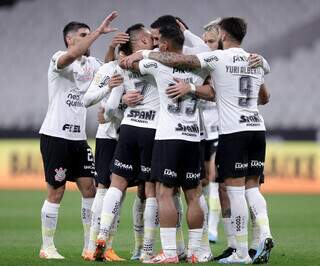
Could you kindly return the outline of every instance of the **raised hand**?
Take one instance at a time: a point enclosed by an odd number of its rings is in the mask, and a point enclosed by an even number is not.
[[[97,29],[97,31],[101,34],[105,34],[111,32],[117,31],[119,29],[110,27],[111,22],[117,17],[118,17],[118,12],[116,11],[114,11],[108,15]]]
[[[120,32],[118,33],[114,36],[110,45],[111,47],[116,48],[118,45],[123,44],[129,41],[130,37],[128,36],[130,35],[124,32]]]

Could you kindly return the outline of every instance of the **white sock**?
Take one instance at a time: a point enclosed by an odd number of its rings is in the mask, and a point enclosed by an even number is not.
[[[238,187],[234,186],[226,186],[227,191],[230,202],[231,212],[231,219],[234,233],[236,241],[236,251],[238,256],[242,258],[248,256],[248,219],[249,217],[247,204],[245,196],[245,186]]]
[[[245,193],[248,204],[253,216],[255,217],[255,223],[258,228],[255,233],[259,233],[259,237],[260,241],[264,240],[266,238],[271,238],[271,236],[269,224],[269,220],[267,212],[267,205],[265,200],[258,187],[254,187],[246,190]]]
[[[100,226],[101,212],[102,211],[103,199],[107,191],[107,189],[102,188],[98,188],[96,192],[95,198],[92,205],[91,210],[91,220],[90,233],[90,237],[88,246],[88,250],[91,251],[91,252],[95,250],[97,237],[99,233]]]
[[[109,232],[109,236],[107,240],[106,247],[106,249],[111,249],[112,247],[113,239],[117,231],[120,221],[120,212],[118,212],[118,213],[115,217]]]
[[[204,195],[201,195],[199,199],[199,203],[204,215],[203,228],[203,232],[200,245],[200,254],[203,255],[207,256],[211,255],[210,242],[209,244],[208,233],[208,206],[206,201]]]
[[[219,184],[214,182],[210,182],[209,187],[210,185],[209,202],[209,218],[208,227],[209,233],[216,237],[217,237],[218,233],[218,225],[220,217],[221,210],[218,190]]]
[[[172,257],[177,256],[176,239],[176,228],[160,228],[160,235],[161,243],[164,254],[168,257]]]
[[[140,250],[143,248],[144,228],[144,218],[143,220],[145,205],[145,200],[142,200],[137,196],[136,195],[132,209],[133,221],[134,230],[135,238],[135,250]]]
[[[252,238],[251,242],[250,249],[254,249],[257,250],[260,243],[260,233],[259,228],[256,222],[256,218],[254,213],[252,211],[250,207],[249,207],[251,222],[251,226]]]
[[[157,229],[159,224],[158,210],[158,206],[156,198],[155,197],[153,198],[148,198],[146,199],[144,215],[144,235],[143,252],[149,255],[153,255],[154,253],[154,247]]]
[[[208,200],[210,192],[210,185],[209,184],[202,187],[202,192],[208,202]]]
[[[200,255],[200,251],[201,241],[203,234],[203,228],[199,228],[201,229],[189,229],[189,234],[188,249],[188,253],[187,251],[188,257],[192,257],[190,256],[195,255],[198,257]]]
[[[121,204],[122,192],[118,189],[114,187],[110,187],[107,192],[103,200],[103,204],[101,216],[100,230],[99,231],[98,239],[102,239],[104,240],[108,239],[110,230],[112,225],[114,221],[115,216],[119,213]]]
[[[46,200],[45,199],[43,206],[41,210],[41,214],[42,234],[42,248],[46,248],[50,246],[54,246],[54,236],[57,224],[59,207],[60,207],[60,204],[51,203]]]
[[[183,205],[180,193],[178,193],[173,196],[175,206],[177,210],[178,215],[178,219],[176,229],[176,236],[177,244],[176,242],[177,250],[177,254],[179,255],[185,253],[185,245],[183,232],[182,223],[183,215],[184,211],[183,209]]]
[[[224,225],[224,229],[227,239],[228,247],[234,248],[235,250],[236,246],[236,241],[233,230],[231,220],[231,218],[222,218],[223,224]]]
[[[95,198],[82,198],[81,211],[81,217],[83,226],[84,234],[84,249],[87,249],[88,247],[90,236],[91,215],[91,210],[94,199]]]

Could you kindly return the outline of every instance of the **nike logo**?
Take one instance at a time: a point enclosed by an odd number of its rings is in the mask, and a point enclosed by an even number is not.
[[[57,217],[53,216],[46,215],[46,218],[55,218]]]

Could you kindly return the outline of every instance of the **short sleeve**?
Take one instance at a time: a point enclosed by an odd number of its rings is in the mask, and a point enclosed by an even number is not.
[[[207,52],[201,53],[196,55],[198,58],[200,62],[201,66],[201,68],[204,68],[210,71],[216,70],[215,69],[220,59],[219,57],[219,53],[216,51],[210,51],[212,52]]]
[[[153,75],[154,74],[159,71],[160,64],[156,61],[147,59],[144,59],[139,62],[139,68],[140,72],[142,75],[149,74]]]
[[[51,64],[53,64],[53,71],[57,73],[61,73],[61,72],[65,73],[73,71],[72,70],[72,69],[71,65],[69,65],[63,68],[62,69],[58,68],[57,64],[60,57],[68,52],[65,51],[60,51],[56,52],[52,57],[51,60]]]

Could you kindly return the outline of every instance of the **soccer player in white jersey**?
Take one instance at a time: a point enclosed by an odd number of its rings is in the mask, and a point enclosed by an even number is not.
[[[197,98],[193,95],[189,95],[183,99],[176,100],[171,98],[165,93],[168,86],[176,82],[177,78],[200,85],[204,83],[205,78],[208,76],[208,72],[198,71],[192,72],[188,69],[174,68],[167,67],[154,61],[147,60],[143,60],[134,66],[143,74],[150,74],[154,76],[156,80],[159,93],[160,103],[160,112],[155,141],[152,162],[152,176],[161,184],[157,194],[159,206],[160,226],[160,235],[163,252],[145,263],[177,263],[178,261],[176,242],[176,226],[178,218],[177,212],[173,198],[175,188],[181,186],[184,190],[188,206],[187,215],[189,230],[188,262],[196,262],[199,255],[201,239],[202,239],[203,212],[200,206],[198,189],[200,177],[200,152],[199,148],[200,136],[200,130],[199,111],[197,107]],[[171,25],[160,28],[159,47],[160,51],[175,51],[181,53],[184,41],[183,34],[177,25]]]
[[[149,221],[149,225],[145,223],[144,246],[144,250],[152,255],[153,251],[155,235],[158,224],[157,213],[157,204],[154,183],[151,179],[151,161],[153,144],[159,109],[159,99],[157,90],[155,86],[155,82],[152,76],[144,76],[138,73],[129,71],[124,71],[124,83],[123,90],[139,90],[144,97],[142,101],[134,107],[128,107],[125,112],[121,125],[119,139],[115,152],[114,161],[111,168],[112,175],[110,187],[105,196],[102,210],[100,230],[98,237],[95,256],[99,256],[100,252],[104,252],[105,246],[114,217],[119,211],[121,198],[127,187],[136,183],[136,181],[145,181],[146,203],[144,215],[145,219]],[[130,42],[120,48],[126,50],[126,54],[134,52],[144,48],[152,49],[153,43],[151,33],[141,24],[135,24],[126,31],[130,36]],[[153,219],[146,219],[149,215]],[[119,95],[119,102],[122,94]]]
[[[252,261],[248,254],[247,228],[248,218],[248,206],[255,211],[260,233],[261,244],[252,262],[257,263],[268,260],[273,243],[270,231],[266,204],[265,200],[259,190],[259,177],[263,172],[265,156],[265,128],[263,119],[258,110],[257,105],[261,95],[268,99],[268,93],[264,81],[264,74],[262,68],[251,68],[248,63],[250,54],[239,47],[246,33],[246,24],[242,18],[223,18],[219,24],[219,41],[224,50],[218,50],[193,56],[170,53],[143,52],[143,56],[171,65],[178,65],[196,68],[204,68],[212,71],[219,115],[219,143],[217,155],[217,164],[219,177],[224,179],[226,185],[231,207],[231,217],[236,243],[236,251],[229,257],[219,260],[220,263],[251,263]],[[132,61],[141,59],[141,52],[130,59]]]
[[[94,201],[92,207],[92,215],[90,231],[90,237],[89,244],[84,257],[85,260],[95,260],[94,256],[95,246],[100,227],[101,212],[103,203],[103,199],[111,183],[110,177],[111,175],[110,168],[117,143],[118,135],[118,131],[123,115],[123,105],[119,104],[114,107],[110,99],[111,90],[122,90],[118,87],[123,84],[122,69],[120,69],[116,61],[112,61],[101,66],[96,74],[92,83],[84,96],[84,103],[87,108],[101,101],[101,106],[98,115],[100,121],[96,136],[95,162],[95,166],[97,174],[96,182],[98,186]],[[113,223],[106,246],[106,250],[101,259],[108,261],[122,261],[124,260],[117,255],[112,248],[112,242],[118,226],[120,213],[118,214]],[[106,118],[104,118],[105,111],[106,109]]]
[[[90,211],[95,193],[94,178],[95,172],[94,161],[91,149],[87,143],[85,129],[86,111],[82,99],[92,80],[95,73],[101,64],[96,58],[89,56],[89,47],[100,35],[116,30],[109,27],[111,22],[117,16],[117,12],[112,12],[95,31],[91,32],[89,27],[85,24],[77,22],[72,22],[66,25],[63,31],[64,41],[67,47],[67,51],[59,51],[54,54],[50,62],[48,73],[49,104],[46,116],[40,130],[40,145],[44,168],[48,194],[41,211],[42,237],[42,245],[39,257],[47,259],[64,259],[56,250],[54,243],[54,236],[57,224],[59,207],[65,190],[66,181],[75,181],[82,195],[81,217],[84,229],[84,250],[87,248],[91,216]]]

